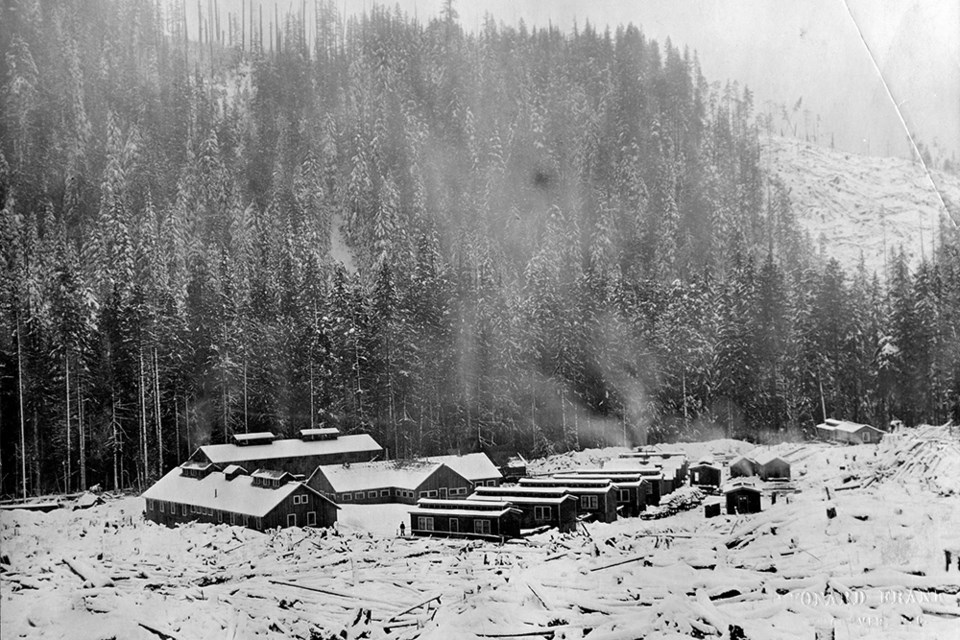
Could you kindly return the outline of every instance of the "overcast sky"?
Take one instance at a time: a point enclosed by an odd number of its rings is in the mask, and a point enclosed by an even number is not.
[[[758,109],[764,109],[767,101],[792,105],[803,99],[795,118],[801,137],[805,127],[812,136],[817,115],[821,116],[820,141],[828,145],[833,133],[838,149],[874,155],[908,155],[907,135],[871,57],[871,51],[910,129],[929,146],[937,144],[960,158],[960,2],[954,0],[462,0],[455,3],[463,28],[474,31],[488,12],[499,22],[515,25],[522,19],[528,27],[552,24],[566,30],[589,21],[600,28],[633,22],[649,37],[697,50],[705,77],[710,81],[736,80],[753,88]],[[401,0],[376,3],[397,6],[424,21],[439,13],[443,0]],[[337,4],[349,14],[369,10],[374,0],[337,0]],[[272,14],[273,0],[246,0],[264,4],[264,20]],[[221,13],[229,6],[239,12],[241,0],[221,0]],[[300,0],[280,0],[282,7],[290,2],[299,8]]]

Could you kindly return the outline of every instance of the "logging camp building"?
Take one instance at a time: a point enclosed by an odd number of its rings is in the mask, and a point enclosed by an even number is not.
[[[333,525],[337,519],[338,505],[285,472],[258,470],[251,475],[237,465],[230,465],[220,472],[209,462],[188,461],[170,471],[143,494],[146,502],[145,518],[160,524],[171,526],[188,522],[240,525],[260,531],[290,526],[325,527]]]
[[[739,456],[730,463],[730,478],[743,477],[748,477],[758,475],[758,463],[754,459],[747,456]]]
[[[753,485],[741,482],[732,484],[724,488],[723,492],[725,497],[727,513],[731,515],[753,513],[759,513],[761,510],[761,493],[759,489]]]
[[[413,535],[426,536],[465,537],[501,540],[520,536],[521,511],[507,501],[442,500],[422,499],[410,513],[410,530]]]
[[[472,453],[463,455],[442,455],[423,458],[425,461],[445,464],[457,473],[464,477],[475,486],[499,486],[503,480],[503,474],[493,461],[484,453]]]
[[[336,429],[301,429],[298,438],[278,439],[273,433],[263,432],[234,435],[232,443],[201,446],[190,458],[195,461],[208,462],[219,466],[240,465],[248,469],[268,468],[285,471],[297,475],[309,476],[320,465],[365,462],[382,456],[384,449],[368,434],[343,435]]]
[[[866,443],[878,443],[886,432],[870,425],[861,424],[833,419],[828,419],[824,422],[816,426],[817,435],[824,440],[853,444]]]
[[[651,483],[638,473],[584,469],[578,469],[570,472],[555,474],[551,477],[555,479],[602,479],[610,480],[613,484],[616,498],[618,515],[626,517],[635,517],[645,510]]]
[[[770,452],[766,452],[755,456],[758,474],[762,480],[789,480],[791,472],[790,464],[785,460],[774,453]]]
[[[601,522],[614,522],[617,518],[617,503],[614,485],[609,479],[601,478],[566,479],[542,478],[521,478],[519,487],[534,487],[538,488],[551,487],[562,488],[578,498],[578,510],[581,515],[588,515]]]
[[[706,460],[701,460],[697,464],[690,466],[689,470],[690,482],[690,486],[719,489],[721,482],[721,468],[710,461]]]
[[[560,532],[572,532],[576,530],[578,511],[578,498],[570,493],[565,488],[555,487],[482,487],[478,486],[468,500],[472,501],[501,502],[508,502],[521,511],[521,527],[528,529],[544,526],[556,526]]]
[[[347,464],[325,465],[318,466],[306,483],[320,493],[339,503],[367,504],[386,503],[416,504],[417,500],[423,498],[445,498],[466,497],[473,487],[473,483],[446,464],[430,460],[392,460]]]

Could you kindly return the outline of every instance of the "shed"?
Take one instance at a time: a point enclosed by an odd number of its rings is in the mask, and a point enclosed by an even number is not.
[[[834,433],[835,440],[849,444],[872,443],[878,443],[882,438],[885,432],[873,426],[844,421],[836,425]]]
[[[746,456],[740,456],[730,463],[730,478],[743,477],[750,477],[758,474],[758,463],[753,459]]]
[[[169,526],[192,521],[223,524],[240,525],[262,531],[272,528],[291,526],[324,527],[336,523],[338,506],[331,501],[303,483],[290,480],[289,474],[259,470],[250,475],[238,472],[231,475],[214,470],[198,473],[195,466],[189,464],[172,470],[142,494],[146,502],[145,516],[152,521]]]
[[[575,531],[579,508],[579,499],[563,487],[545,487],[502,486],[498,487],[477,487],[468,500],[500,500],[510,502],[522,511],[521,527],[530,528],[547,525],[556,525],[561,532]]]
[[[720,488],[721,480],[721,468],[711,463],[701,462],[690,467],[689,471],[690,475],[690,485],[694,486]]]
[[[502,501],[436,500],[426,499],[420,501],[416,507],[410,511],[410,530],[413,535],[452,537],[465,537],[498,540],[520,536],[521,511],[508,502]]]
[[[282,470],[295,474],[309,476],[320,465],[366,462],[381,456],[383,451],[373,438],[366,434],[344,435],[319,439],[314,432],[323,430],[305,430],[301,438],[273,439],[273,434],[238,434],[234,436],[235,443],[201,446],[190,458],[195,461],[206,462],[221,466],[236,464],[250,469],[263,468]]]
[[[578,509],[581,515],[589,515],[602,522],[614,522],[617,518],[616,509],[617,505],[614,485],[609,479],[597,478],[570,479],[534,478],[521,478],[520,487],[546,487],[563,488],[578,498]]]
[[[574,473],[554,474],[553,479],[578,479],[589,478],[610,480],[614,486],[618,511],[619,515],[627,517],[635,517],[645,510],[647,502],[647,495],[650,490],[650,483],[642,475],[617,472],[611,471],[604,474],[601,470],[597,475],[591,475]]]
[[[756,455],[756,460],[758,467],[758,474],[762,480],[783,479],[790,479],[790,464],[786,460],[771,452]]]
[[[318,467],[306,482],[313,488],[339,503],[373,504],[378,503],[396,503],[415,504],[419,498],[441,498],[466,497],[472,488],[472,483],[445,464],[420,460],[392,460],[343,465],[323,465]]]
[[[761,491],[752,485],[739,483],[726,487],[724,490],[727,512],[729,514],[738,514],[757,513],[761,511]]]

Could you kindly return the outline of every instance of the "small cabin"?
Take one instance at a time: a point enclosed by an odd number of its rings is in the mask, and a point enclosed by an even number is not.
[[[770,453],[758,455],[756,459],[758,467],[758,474],[762,480],[790,480],[790,463],[775,454]]]
[[[730,463],[730,478],[743,477],[749,477],[758,475],[758,466],[756,461],[749,457],[745,456],[739,456]]]
[[[468,500],[477,501],[506,501],[521,510],[521,527],[527,529],[545,526],[556,526],[560,532],[573,532],[576,528],[578,512],[578,498],[563,488],[555,487],[504,487],[477,487]]]
[[[337,505],[301,482],[296,481],[288,474],[259,470],[249,475],[240,466],[229,467],[222,472],[188,462],[168,472],[144,493],[146,518],[156,523],[171,526],[189,522],[201,522],[242,526],[260,531],[289,526],[321,527],[332,526],[337,520]]]
[[[704,460],[689,468],[690,485],[709,488],[719,488],[721,481],[721,469],[717,466]]]
[[[724,489],[727,513],[732,515],[739,514],[759,513],[761,510],[761,494],[760,490],[753,486],[745,484],[735,484]]]
[[[828,419],[815,427],[817,435],[822,439],[850,444],[873,443],[879,442],[886,433],[882,430],[870,425],[832,419]]]
[[[416,507],[410,511],[410,531],[413,535],[424,536],[456,537],[477,538],[501,541],[520,536],[521,511],[507,501],[435,500],[425,499],[419,501]]]
[[[578,509],[581,516],[587,515],[601,522],[614,522],[617,518],[617,498],[613,484],[609,479],[591,478],[566,480],[546,478],[522,478],[519,483],[521,487],[534,487],[538,488],[547,487],[562,488],[578,498]]]
[[[589,475],[577,473],[570,473],[556,474],[552,477],[556,479],[580,479],[589,478],[610,480],[614,486],[617,505],[618,515],[625,517],[636,517],[645,510],[650,483],[641,474],[630,474],[610,471],[604,474],[601,470],[597,475]]]

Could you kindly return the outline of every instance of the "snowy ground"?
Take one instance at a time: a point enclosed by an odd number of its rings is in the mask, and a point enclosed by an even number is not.
[[[939,243],[938,232],[941,217],[946,215],[935,191],[921,165],[900,158],[864,156],[836,151],[791,138],[764,136],[762,149],[765,166],[791,190],[790,196],[801,227],[807,230],[817,247],[822,234],[827,257],[836,257],[847,270],[855,270],[862,254],[869,274],[883,272],[885,252],[903,247],[911,263],[915,264],[924,255],[930,257],[934,241]],[[933,179],[943,198],[960,205],[960,178],[934,170]]]
[[[267,535],[228,526],[190,525],[172,530],[143,521],[141,499],[124,497],[85,511],[3,512],[0,523],[3,563],[0,567],[0,635],[4,638],[217,638],[387,638],[443,640],[525,634],[519,637],[614,639],[708,637],[737,638],[736,625],[750,640],[813,638],[818,629],[834,629],[837,638],[960,638],[960,570],[944,571],[943,548],[960,549],[960,443],[946,428],[928,428],[891,437],[881,445],[844,447],[813,443],[777,445],[777,451],[791,460],[799,492],[753,516],[704,518],[702,508],[659,520],[623,519],[611,524],[590,524],[576,535],[551,532],[503,545],[463,540],[399,539],[395,533],[407,507],[347,506],[336,531],[289,529]],[[711,453],[720,458],[753,448],[733,440],[681,445],[693,457]],[[565,463],[592,466],[618,449],[566,455],[531,465],[541,470]],[[88,585],[64,564],[64,558],[95,574]],[[826,518],[829,506],[836,507],[837,518]]]

